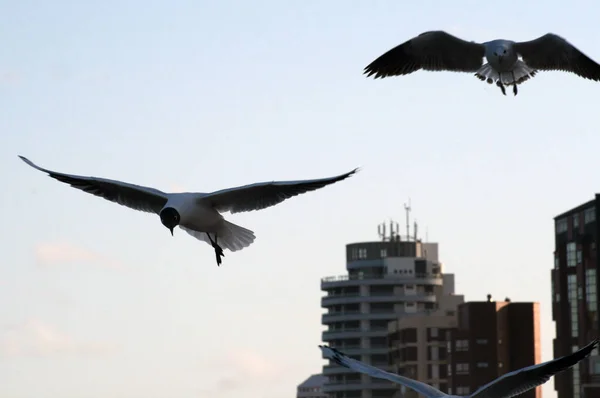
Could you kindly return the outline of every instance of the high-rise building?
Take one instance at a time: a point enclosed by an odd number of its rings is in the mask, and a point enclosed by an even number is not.
[[[449,394],[469,395],[482,386],[506,373],[541,362],[539,303],[525,302],[511,302],[507,299],[501,302],[493,301],[488,294],[488,301],[463,303],[458,306],[458,323],[457,328],[449,331],[448,346],[448,374],[450,382]],[[541,386],[524,393],[519,397],[528,398],[542,398]]]
[[[350,356],[375,366],[388,370],[395,370],[389,365],[388,323],[401,317],[408,317],[437,309],[437,298],[441,296],[443,289],[442,266],[438,259],[438,243],[425,243],[413,237],[399,237],[397,229],[388,235],[381,233],[382,241],[355,243],[346,245],[347,275],[322,278],[320,288],[328,294],[322,298],[321,305],[327,312],[322,315],[322,324],[328,328],[323,332],[322,339],[326,344],[339,349]],[[323,374],[329,378],[322,390],[333,398],[389,398],[399,389],[398,385],[379,379],[373,379],[331,362],[323,367]]]
[[[597,242],[600,235],[600,226],[598,222],[600,205],[600,194],[596,194],[595,198],[555,217],[555,237],[554,268],[551,272],[552,292],[552,312],[556,327],[556,337],[554,341],[554,357],[564,356],[584,346],[599,334],[600,322],[598,315],[598,286],[600,266],[597,250]],[[600,358],[596,348],[590,358],[579,363],[570,370],[557,374],[554,379],[558,398],[585,398],[600,396]]]
[[[297,386],[297,393],[296,398],[327,398],[327,394],[323,393],[322,388],[327,379],[326,377],[320,374],[314,374]]]
[[[421,381],[431,385],[444,392],[448,392],[447,357],[447,331],[457,327],[456,307],[464,301],[464,296],[446,292],[438,298],[439,308],[433,311],[428,311],[419,315],[407,317],[402,317],[397,320],[390,322],[388,340],[390,348],[390,360],[395,373]],[[453,275],[447,273],[444,277],[444,287],[453,293],[454,287]],[[401,398],[410,398],[411,392],[407,391]]]

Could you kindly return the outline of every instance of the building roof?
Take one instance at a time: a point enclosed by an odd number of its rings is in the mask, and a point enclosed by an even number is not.
[[[576,207],[562,213],[554,217],[554,220],[570,215],[583,210],[586,208],[592,207],[600,195],[598,193],[594,195],[596,199],[591,200],[584,203]]]
[[[326,377],[321,374],[315,374],[313,375],[312,375],[297,387],[300,388],[307,388],[318,387],[322,387],[324,383],[328,381],[327,377]]]

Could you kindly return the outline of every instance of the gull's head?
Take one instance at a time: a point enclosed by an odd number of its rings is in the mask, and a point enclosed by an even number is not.
[[[170,230],[173,236],[173,230],[180,222],[180,214],[174,208],[170,207],[163,208],[160,213],[161,223]]]
[[[507,58],[510,54],[510,49],[508,45],[508,43],[499,43],[492,47],[491,55],[497,60],[497,61],[499,65],[502,65],[506,57]]]

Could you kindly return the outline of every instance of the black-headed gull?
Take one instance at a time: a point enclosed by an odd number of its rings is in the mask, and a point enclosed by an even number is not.
[[[537,74],[538,70],[545,71],[557,70],[575,73],[581,77],[600,82],[600,65],[587,56],[560,36],[549,33],[531,41],[521,42],[500,39],[482,43],[468,42],[443,31],[427,31],[393,48],[379,57],[364,69],[364,74],[378,78],[411,74],[420,69],[431,71],[475,72],[476,77],[491,84],[495,82],[505,96],[505,86],[513,85],[513,94],[517,95],[517,86]],[[483,64],[484,56],[488,63]]]
[[[226,221],[220,213],[229,211],[233,213],[257,210],[276,205],[291,197],[321,188],[347,178],[359,169],[334,177],[319,179],[292,181],[278,181],[257,183],[233,188],[225,189],[210,193],[166,193],[156,189],[103,178],[79,176],[61,173],[39,167],[23,156],[19,156],[25,163],[57,180],[68,184],[73,187],[135,210],[158,214],[163,225],[169,229],[173,236],[173,229],[178,226],[197,239],[207,242],[215,249],[217,264],[221,265],[221,256],[224,256],[223,249],[234,251],[240,250],[250,245],[255,239],[254,233],[250,230]]]
[[[387,380],[409,388],[428,398],[510,398],[521,394],[543,384],[556,374],[573,366],[588,356],[593,349],[597,347],[600,341],[596,339],[576,352],[547,362],[534,365],[510,372],[481,387],[468,396],[449,395],[427,384],[406,377],[391,373],[351,358],[334,348],[319,345],[325,357],[330,359],[340,365],[373,377]]]

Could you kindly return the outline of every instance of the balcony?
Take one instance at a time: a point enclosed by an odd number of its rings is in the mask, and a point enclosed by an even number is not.
[[[379,293],[367,295],[351,294],[343,295],[345,294],[335,295],[323,296],[321,300],[321,306],[326,307],[334,305],[368,303],[391,303],[414,302],[436,302],[436,295],[432,292],[424,292],[422,293],[406,295],[407,294],[398,295],[390,293]]]
[[[364,313],[359,311],[355,311],[333,312],[322,315],[322,324],[325,325],[333,323],[350,321],[371,320],[385,320],[393,318],[396,318],[400,315],[392,310],[388,311],[382,312],[377,312],[373,311],[368,313]]]
[[[338,287],[342,287],[366,285],[388,285],[409,284],[442,285],[443,281],[441,274],[434,274],[418,273],[420,274],[408,275],[391,275],[387,274],[383,275],[362,275],[354,276],[345,275],[325,277],[321,279],[321,290],[325,290]]]
[[[335,346],[336,349],[347,355],[353,356],[358,355],[389,354],[389,347],[386,345],[378,345],[372,346],[368,348],[362,346],[358,346]]]
[[[345,382],[332,383],[328,383],[324,384],[322,390],[324,393],[328,393],[341,391],[356,390],[368,389],[373,390],[390,389],[397,390],[399,385],[388,381],[375,379],[374,381],[367,383],[363,383],[359,381]]]
[[[373,328],[369,329],[353,328],[339,329],[324,331],[322,334],[322,341],[327,342],[337,339],[359,338],[362,337],[382,337],[387,336],[388,332],[387,327],[383,327],[379,328]]]

